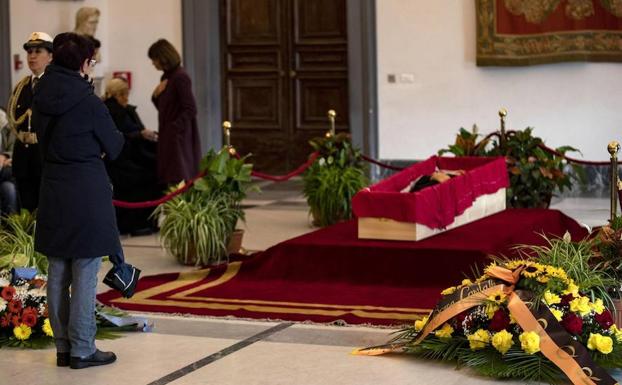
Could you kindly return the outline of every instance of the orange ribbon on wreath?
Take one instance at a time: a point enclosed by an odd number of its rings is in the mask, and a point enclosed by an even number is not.
[[[604,369],[595,364],[585,346],[572,338],[546,306],[526,306],[532,298],[531,292],[514,289],[523,267],[511,270],[498,266],[493,266],[487,270],[487,275],[496,280],[488,280],[463,287],[440,300],[413,344],[417,345],[431,333],[446,322],[464,311],[481,304],[486,298],[501,291],[509,297],[507,308],[522,330],[536,332],[540,338],[540,351],[564,373],[574,385],[612,385],[619,384]],[[393,343],[386,345],[364,349],[352,353],[356,355],[376,355],[403,350],[405,344]]]

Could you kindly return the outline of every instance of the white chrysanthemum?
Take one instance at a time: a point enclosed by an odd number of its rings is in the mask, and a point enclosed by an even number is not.
[[[0,297],[0,312],[2,312],[6,309],[7,303],[7,301]]]
[[[10,281],[6,278],[2,276],[0,276],[0,287],[10,286]]]
[[[39,304],[37,309],[40,316],[44,315],[45,311],[45,305],[46,304],[43,303]]]
[[[36,298],[41,297],[46,297],[46,289],[42,288],[36,288],[28,291],[28,294],[31,296]]]
[[[22,302],[29,296],[28,289],[24,286],[16,286],[15,289],[15,293],[14,297],[22,301]]]

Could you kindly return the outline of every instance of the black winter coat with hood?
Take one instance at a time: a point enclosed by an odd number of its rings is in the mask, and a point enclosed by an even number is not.
[[[35,91],[33,106],[33,118],[39,130],[38,134],[43,162],[43,168],[35,238],[35,250],[49,257],[68,258],[94,258],[116,253],[121,250],[112,198],[112,192],[102,154],[112,159],[116,158],[122,149],[124,141],[122,134],[117,130],[105,104],[94,94],[92,86],[77,72],[53,64],[48,66]]]

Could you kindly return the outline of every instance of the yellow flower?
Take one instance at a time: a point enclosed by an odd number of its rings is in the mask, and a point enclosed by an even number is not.
[[[613,341],[611,337],[605,336],[600,335],[602,334],[596,334],[590,333],[587,346],[591,350],[597,350],[604,354],[608,354],[612,352],[613,348]]]
[[[596,301],[592,303],[590,303],[590,308],[596,312],[594,313],[601,314],[605,309],[602,299],[596,299]]]
[[[463,279],[461,283],[462,286],[465,286],[473,284],[473,282],[469,279]]]
[[[486,330],[482,329],[478,329],[475,333],[467,336],[470,346],[470,350],[476,350],[485,348],[490,341],[490,333]]]
[[[13,332],[16,338],[20,340],[26,340],[31,336],[32,332],[31,328],[25,324],[21,323],[20,326],[13,328]]]
[[[428,320],[428,316],[424,316],[422,319],[418,320],[415,321],[414,326],[416,332],[418,332],[422,330],[426,324]]]
[[[449,324],[445,323],[442,328],[436,331],[435,335],[440,338],[451,338],[451,336],[454,331],[453,326],[452,328]]]
[[[523,275],[528,278],[533,278],[541,274],[545,271],[545,269],[544,265],[538,263],[534,263],[533,262],[526,264],[528,266],[522,271],[522,275]]]
[[[447,288],[440,293],[444,296],[449,295],[455,292],[457,288],[454,286],[455,287],[451,287]]]
[[[561,321],[563,317],[563,312],[560,310],[553,308],[549,308],[549,309],[553,315],[554,315],[557,320],[557,321]]]
[[[566,272],[563,269],[548,265],[546,267],[546,272],[548,276],[554,278],[558,278],[564,281],[567,281],[568,279]]]
[[[495,333],[492,337],[492,346],[496,348],[501,354],[505,354],[509,349],[513,345],[512,334],[505,330]]]
[[[551,293],[548,289],[544,294],[544,300],[547,305],[559,304],[561,302],[561,298],[557,295],[553,293]]]
[[[505,302],[506,298],[507,297],[505,293],[501,292],[498,292],[498,293],[488,296],[488,300],[497,304],[501,304]]]
[[[485,309],[488,319],[492,319],[495,313],[499,308],[499,306],[493,303],[490,303],[486,304],[486,309]]]
[[[609,331],[611,331],[615,338],[618,343],[622,343],[622,329],[616,328],[618,327],[614,324],[610,327]]]
[[[536,282],[537,281],[541,283],[546,283],[548,282],[550,278],[544,275],[540,275],[536,278]]]
[[[48,336],[51,337],[53,337],[53,331],[50,324],[50,321],[47,317],[44,321],[42,328],[43,332]]]
[[[539,345],[540,343],[540,337],[536,332],[530,331],[528,332],[524,332],[518,337],[521,343],[521,347],[525,352],[529,354],[533,354],[540,351]]]
[[[573,312],[578,312],[583,316],[589,313],[591,309],[590,310],[589,298],[584,296],[573,299],[570,303],[570,310]]]
[[[576,285],[575,285],[573,281],[570,281],[568,284],[567,288],[564,292],[563,290],[563,294],[573,294],[574,296],[578,296],[579,287]]]
[[[513,260],[506,262],[504,265],[504,267],[510,270],[513,270],[521,266],[528,264],[530,262],[523,260]]]

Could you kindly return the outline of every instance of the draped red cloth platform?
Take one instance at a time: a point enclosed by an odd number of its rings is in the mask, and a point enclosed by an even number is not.
[[[411,322],[430,310],[440,297],[440,291],[459,282],[474,264],[485,265],[489,255],[511,254],[510,247],[517,244],[543,244],[543,239],[537,233],[561,235],[568,230],[575,240],[586,236],[587,232],[573,220],[556,210],[525,209],[512,209],[418,242],[361,240],[357,238],[357,221],[348,221],[285,241],[268,249],[227,265],[185,273],[162,274],[143,278],[139,281],[136,295],[131,299],[121,298],[117,292],[110,291],[97,296],[103,303],[134,311],[195,314],[199,315],[323,322],[342,320],[351,324],[395,325]]]

